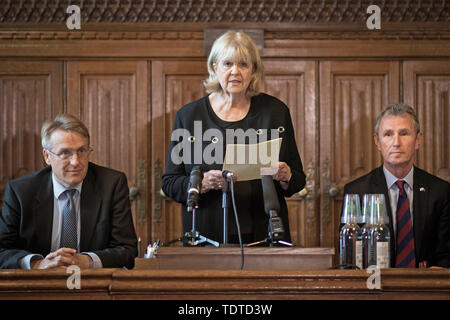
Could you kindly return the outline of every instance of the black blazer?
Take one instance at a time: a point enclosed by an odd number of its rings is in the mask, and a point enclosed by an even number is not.
[[[81,229],[80,242],[80,252],[90,252],[97,254],[105,268],[123,267],[132,268],[134,264],[134,259],[137,255],[137,239],[133,224],[128,192],[127,180],[124,174],[114,170],[89,163],[89,167],[82,186],[80,208]],[[18,263],[20,259],[31,253],[45,256],[50,253],[52,233],[54,202],[53,185],[51,177],[51,166],[31,174],[11,181],[7,184],[0,221],[0,268],[20,268]]]
[[[279,134],[282,140],[279,157],[279,161],[285,162],[291,167],[292,176],[287,190],[282,189],[279,182],[275,181],[275,187],[280,205],[279,215],[283,222],[285,233],[284,241],[290,241],[290,235],[288,215],[288,209],[285,198],[291,196],[302,189],[306,182],[302,164],[295,140],[294,130],[288,107],[278,99],[263,93],[251,98],[251,105],[248,114],[241,121],[229,122],[221,120],[214,112],[209,102],[209,95],[186,105],[177,112],[172,130],[183,129],[197,136],[195,121],[202,121],[202,130],[217,129],[222,133],[217,142],[223,149],[223,156],[225,156],[226,145],[232,143],[243,143],[236,140],[227,141],[226,129],[232,129],[237,130],[264,129],[268,131],[266,137],[258,142],[271,139],[271,129],[284,128]],[[238,213],[241,233],[249,237],[242,240],[247,243],[258,241],[267,237],[268,223],[268,217],[265,213],[261,179],[247,181],[238,181],[235,185],[236,209]],[[193,142],[189,147],[191,158],[189,163],[175,164],[172,159],[173,149],[181,142],[172,140],[170,143],[165,172],[162,177],[162,189],[167,196],[182,204],[183,232],[191,231],[192,225],[192,214],[187,212],[186,207],[187,192],[190,173],[194,165],[201,165],[203,171],[216,170],[222,170],[224,164],[220,163],[205,164],[205,160],[196,164],[195,154],[199,154]],[[200,195],[199,207],[196,211],[196,229],[203,236],[218,241],[223,240],[223,223],[222,190],[212,190]],[[228,233],[230,237],[230,243],[237,243],[237,233],[233,207],[230,206],[228,225]],[[200,142],[201,152],[211,147],[213,142],[204,140],[203,131],[194,139]]]
[[[450,185],[449,183],[414,166],[413,182],[414,180],[413,197],[413,228],[415,243],[416,266],[423,261],[427,261],[429,266],[435,266],[450,267]],[[395,241],[393,227],[393,220],[386,181],[382,165],[369,173],[345,185],[344,190],[344,194],[359,194],[361,201],[364,194],[375,193],[380,193],[385,195],[386,205],[390,223],[389,227],[391,232],[391,257],[395,257]],[[391,266],[395,267],[395,259],[391,258]]]

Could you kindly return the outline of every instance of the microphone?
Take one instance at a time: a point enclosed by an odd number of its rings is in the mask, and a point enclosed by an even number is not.
[[[280,239],[283,237],[285,230],[281,218],[277,215],[280,210],[280,206],[279,202],[273,181],[272,176],[268,175],[263,175],[261,179],[262,181],[262,185],[264,204],[265,211],[269,216],[269,236],[276,240]]]
[[[233,172],[227,170],[223,170],[222,173],[222,177],[229,180],[234,178],[234,176]]]
[[[192,212],[194,208],[197,208],[198,206],[199,195],[201,191],[202,182],[203,178],[203,173],[200,167],[201,166],[194,166],[191,171],[189,180],[188,189],[187,204],[186,202],[187,208],[187,212]]]

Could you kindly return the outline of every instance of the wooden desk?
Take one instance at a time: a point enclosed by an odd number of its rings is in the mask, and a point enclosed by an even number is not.
[[[364,270],[195,270],[131,270],[113,269],[85,270],[81,272],[81,289],[67,289],[67,280],[69,276],[63,269],[49,271],[43,270],[0,270],[0,299],[80,299],[89,300],[96,299],[111,300],[115,299],[192,300],[228,300],[232,299],[259,300],[269,299],[274,300],[335,300],[339,299],[362,300],[397,299],[450,300],[450,269],[383,269],[380,274],[381,288],[369,289],[367,285],[369,274]]]
[[[135,269],[158,269],[165,270],[182,269],[199,270],[203,269],[224,270],[239,270],[241,265],[241,251],[239,247],[162,247],[157,249],[157,257],[149,259],[139,258],[135,259]],[[333,258],[335,252],[334,248],[307,248],[285,247],[257,247],[253,248],[244,248],[244,270],[266,270],[270,269],[289,270],[304,270],[327,269],[331,267]]]

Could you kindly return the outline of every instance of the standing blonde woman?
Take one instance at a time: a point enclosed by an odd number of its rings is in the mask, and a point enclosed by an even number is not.
[[[271,139],[271,132],[276,132],[282,139],[279,159],[273,176],[280,205],[279,215],[282,219],[285,230],[285,240],[290,241],[288,213],[285,197],[289,197],[303,188],[305,184],[305,176],[295,140],[294,131],[288,107],[283,102],[272,96],[262,93],[264,82],[264,72],[258,50],[253,40],[243,32],[229,31],[215,40],[207,62],[209,77],[203,82],[208,95],[183,107],[177,112],[162,185],[164,193],[183,205],[183,232],[191,231],[192,217],[186,210],[187,191],[190,172],[194,166],[200,165],[204,174],[200,198],[196,216],[196,229],[203,236],[218,241],[223,238],[223,229],[222,189],[224,180],[221,174],[226,144],[243,143],[238,134],[230,138],[229,131],[245,133],[252,131],[257,133],[259,142]],[[238,181],[235,186],[236,206],[238,213],[243,243],[249,243],[267,238],[268,218],[264,210],[261,179],[246,181]],[[233,214],[229,213],[228,238],[230,243],[237,243],[238,238]],[[217,150],[219,145],[222,152],[213,152],[211,158],[199,157],[204,151]],[[175,139],[181,135],[180,130],[192,134],[182,139]],[[173,157],[182,149],[183,157]],[[243,137],[246,143],[250,142],[248,137]]]

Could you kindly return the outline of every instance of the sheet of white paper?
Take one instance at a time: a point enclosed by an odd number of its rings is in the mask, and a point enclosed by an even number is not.
[[[278,161],[282,138],[279,138],[255,144],[227,144],[226,149],[225,160],[223,165],[223,169],[232,172],[238,181],[245,181],[249,180],[260,179],[262,175],[271,175],[276,173],[277,168],[270,167],[277,165]]]

